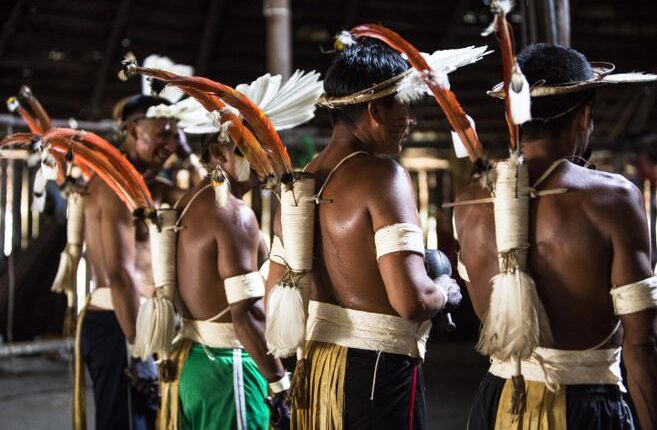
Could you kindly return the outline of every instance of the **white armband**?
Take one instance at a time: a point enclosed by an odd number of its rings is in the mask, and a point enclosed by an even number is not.
[[[623,315],[638,312],[650,308],[657,307],[657,275],[638,282],[615,288],[610,289],[615,315]]]
[[[281,265],[286,265],[287,258],[285,250],[280,238],[278,236],[274,235],[271,248],[269,255],[269,260]]]
[[[286,372],[282,378],[277,381],[269,383],[269,389],[273,394],[277,394],[281,392],[286,391],[290,389],[291,383],[289,373]]]
[[[244,300],[252,298],[259,298],[264,296],[264,282],[261,274],[257,271],[241,275],[235,276],[224,280],[224,287],[228,303],[231,304]]]
[[[421,228],[413,224],[407,223],[398,223],[380,229],[375,232],[375,241],[377,260],[387,254],[403,251],[409,251],[417,253],[423,256],[425,249],[423,235]]]

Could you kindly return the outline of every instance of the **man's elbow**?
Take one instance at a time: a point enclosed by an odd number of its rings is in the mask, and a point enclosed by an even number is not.
[[[395,305],[395,310],[401,318],[411,321],[416,322],[422,322],[427,320],[431,318],[437,311],[433,311],[424,304],[420,302],[414,303],[406,303],[396,306]]]

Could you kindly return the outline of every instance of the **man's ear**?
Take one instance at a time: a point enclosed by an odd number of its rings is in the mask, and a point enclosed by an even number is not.
[[[132,121],[127,124],[126,125],[126,135],[131,137],[133,140],[137,140],[137,126],[136,121]]]
[[[382,104],[375,100],[368,102],[367,108],[367,112],[370,119],[372,121],[378,125],[380,125],[384,123]]]

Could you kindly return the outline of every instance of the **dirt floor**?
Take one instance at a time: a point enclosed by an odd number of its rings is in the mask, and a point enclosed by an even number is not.
[[[62,359],[56,360],[40,357],[25,357],[0,360],[0,427],[4,430],[61,430],[70,428],[72,372],[69,361],[65,355]],[[428,429],[461,430],[466,426],[469,406],[479,382],[487,367],[487,360],[474,352],[472,343],[433,343],[429,344],[426,362],[424,366],[427,386]],[[93,430],[93,400],[90,387],[87,391],[88,419],[88,429]]]

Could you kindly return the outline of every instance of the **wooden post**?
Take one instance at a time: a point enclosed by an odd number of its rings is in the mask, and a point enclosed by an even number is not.
[[[528,34],[530,43],[544,42],[563,45],[561,46],[570,46],[570,23],[569,0],[528,0],[526,8],[522,8],[526,11],[524,18],[529,28]]]
[[[264,0],[263,7],[263,13],[266,19],[267,25],[266,39],[267,59],[267,70],[273,74],[281,74],[284,80],[290,76],[292,68],[291,20],[291,14],[289,0]]]

